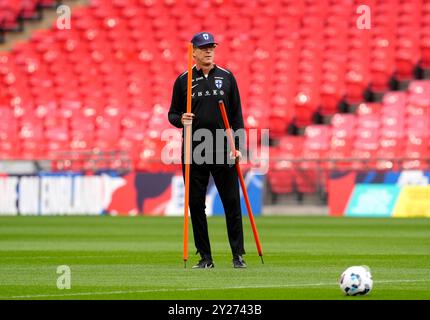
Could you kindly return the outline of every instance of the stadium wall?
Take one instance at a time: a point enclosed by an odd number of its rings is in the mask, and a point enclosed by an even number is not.
[[[120,174],[114,171],[107,171],[89,175],[73,172],[47,172],[34,175],[4,175],[0,177],[0,215],[127,215],[145,215],[178,216],[183,215],[184,184],[181,173],[159,173],[131,172],[124,174]],[[254,215],[260,215],[262,211],[263,183],[264,176],[248,171],[244,178],[246,183]],[[207,189],[206,210],[207,215],[223,215],[223,207],[212,178]],[[246,214],[246,206],[241,192],[242,212]]]

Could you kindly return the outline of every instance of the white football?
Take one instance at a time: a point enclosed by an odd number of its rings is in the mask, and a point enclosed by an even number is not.
[[[350,296],[361,295],[366,295],[372,290],[373,286],[373,282],[371,273],[369,267],[365,266],[351,266],[344,271],[341,275],[339,280],[339,284],[341,289],[345,294]]]

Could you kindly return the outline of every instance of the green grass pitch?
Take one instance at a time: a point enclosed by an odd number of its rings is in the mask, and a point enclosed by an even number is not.
[[[256,221],[264,253],[264,265],[257,254],[248,218],[244,217],[245,238],[247,269],[232,269],[224,217],[210,217],[208,221],[215,266],[213,270],[196,270],[190,268],[198,259],[195,253],[191,228],[189,232],[189,260],[185,270],[182,255],[183,218],[165,217],[0,217],[0,299],[148,299],[152,300],[173,299],[215,299],[260,299],[295,299],[357,299],[368,300],[410,299],[425,300],[430,299],[430,219],[381,219],[310,217],[257,217]],[[373,291],[368,296],[346,297],[339,290],[338,279],[342,271],[351,265],[368,265],[371,269],[374,281]],[[57,289],[57,268],[61,265],[68,265],[71,271],[71,289]]]

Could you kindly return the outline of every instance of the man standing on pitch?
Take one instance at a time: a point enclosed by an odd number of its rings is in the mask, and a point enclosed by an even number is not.
[[[196,63],[192,70],[192,113],[186,113],[187,72],[182,73],[174,82],[172,100],[168,116],[170,123],[179,128],[184,128],[184,123],[192,121],[192,134],[201,128],[211,131],[213,143],[213,151],[209,155],[205,153],[204,158],[213,160],[196,163],[195,159],[191,160],[190,171],[189,202],[195,245],[202,259],[192,268],[214,268],[209,238],[205,206],[206,193],[210,175],[212,175],[224,207],[229,241],[233,257],[233,267],[238,268],[247,268],[242,256],[245,252],[244,247],[243,230],[239,188],[237,172],[231,160],[242,157],[240,151],[229,155],[230,161],[227,161],[227,145],[224,140],[220,149],[220,141],[216,140],[216,129],[225,129],[218,103],[220,99],[224,101],[231,126],[234,131],[244,128],[241,106],[240,97],[236,81],[232,73],[218,66],[214,62],[215,49],[217,45],[212,34],[207,32],[195,34],[191,41],[193,45],[193,57]],[[193,140],[193,149],[196,144]],[[239,149],[237,143],[235,148]]]

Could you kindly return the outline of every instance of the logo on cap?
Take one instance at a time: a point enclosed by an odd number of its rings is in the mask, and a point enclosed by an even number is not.
[[[194,46],[199,47],[204,46],[210,44],[218,44],[214,41],[214,37],[211,33],[207,32],[201,32],[194,35],[191,41],[192,42]]]

